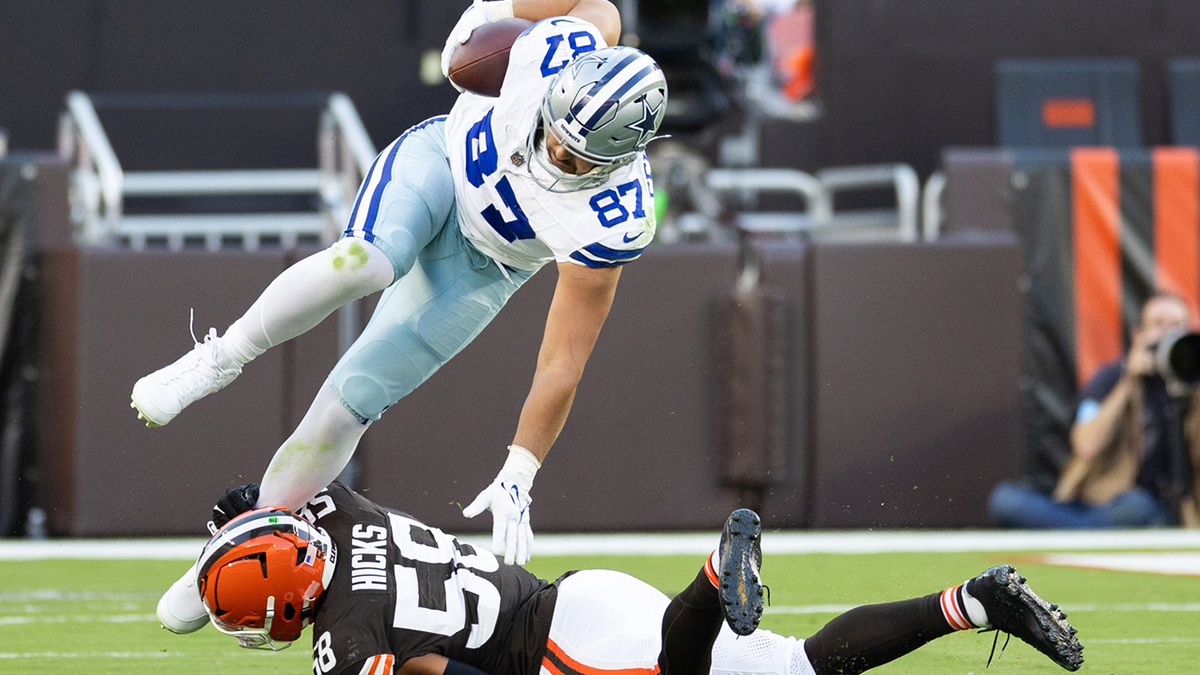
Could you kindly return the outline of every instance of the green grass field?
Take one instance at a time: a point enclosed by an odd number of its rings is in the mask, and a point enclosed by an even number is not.
[[[1172,675],[1200,673],[1200,578],[1072,569],[1039,564],[1036,554],[953,553],[769,555],[763,574],[772,591],[772,604],[762,626],[780,633],[807,637],[844,607],[919,596],[961,581],[998,562],[1013,562],[1039,594],[1063,606],[1086,647],[1083,673]],[[175,636],[159,628],[152,615],[158,596],[184,568],[183,562],[46,560],[42,561],[0,561],[0,673],[41,674],[86,673],[132,675],[165,673],[227,675],[234,673],[302,675],[311,671],[308,636],[285,653],[245,651],[210,627],[189,636]],[[948,636],[873,672],[893,675],[991,673],[998,675],[1064,672],[1027,645],[1016,640],[986,669],[992,634],[965,633]],[[579,557],[536,557],[529,567],[536,574],[550,579],[569,569],[599,567],[626,571],[672,594],[693,578],[700,565],[700,556]]]

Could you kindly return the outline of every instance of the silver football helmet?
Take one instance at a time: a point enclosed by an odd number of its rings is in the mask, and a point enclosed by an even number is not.
[[[661,69],[652,57],[632,47],[618,46],[596,50],[578,57],[558,73],[551,82],[530,132],[527,144],[531,174],[542,187],[552,191],[572,191],[595,186],[604,182],[613,171],[632,162],[655,135],[664,117],[667,98],[667,85]],[[549,133],[572,153],[597,166],[583,174],[569,174],[554,166],[546,155],[544,134]]]

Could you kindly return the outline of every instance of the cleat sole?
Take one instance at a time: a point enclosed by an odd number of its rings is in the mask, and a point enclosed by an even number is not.
[[[140,421],[144,421],[147,428],[159,428],[163,426],[154,422],[142,411],[137,407],[136,403],[131,400],[130,405],[131,408],[137,411],[137,416]]]
[[[725,620],[737,635],[749,635],[756,630],[762,617],[764,592],[758,572],[761,561],[761,551],[759,545],[761,534],[759,516],[749,509],[739,509],[732,514],[726,524],[720,553],[721,577],[720,591],[722,608]]]

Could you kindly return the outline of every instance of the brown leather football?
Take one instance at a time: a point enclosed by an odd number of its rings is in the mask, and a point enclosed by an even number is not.
[[[458,46],[452,55],[448,69],[449,78],[456,84],[466,90],[487,96],[498,96],[508,64],[510,48],[515,40],[533,22],[519,18],[506,18],[489,22],[475,29],[465,43]]]

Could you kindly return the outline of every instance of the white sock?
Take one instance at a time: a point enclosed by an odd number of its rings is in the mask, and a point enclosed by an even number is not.
[[[982,604],[968,593],[964,584],[945,589],[941,594],[940,605],[944,616],[951,627],[957,630],[966,630],[991,627]]]
[[[327,384],[323,384],[313,403],[294,432],[275,453],[262,479],[257,506],[281,506],[293,510],[298,509],[339,475],[354,452],[360,439],[369,425],[360,423],[357,418],[344,407]]]
[[[240,322],[235,322],[221,338],[222,343],[219,357],[225,367],[245,365],[274,345],[267,344],[260,348],[245,334]],[[230,363],[225,363],[227,358]]]
[[[163,626],[176,633],[189,633],[198,630],[209,621],[196,584],[196,567],[194,563],[161,597],[157,605],[156,613]]]
[[[241,318],[235,321],[222,337],[222,360],[229,359],[225,366],[244,365],[270,348],[304,333],[313,328],[343,304],[381,290],[392,284],[394,272],[387,256],[377,247],[358,238],[346,238],[323,250],[293,264],[272,281]]]
[[[961,587],[962,591],[962,598],[969,620],[980,628],[989,628],[991,624],[984,607],[980,601],[971,596],[967,589],[967,585],[965,581]]]

